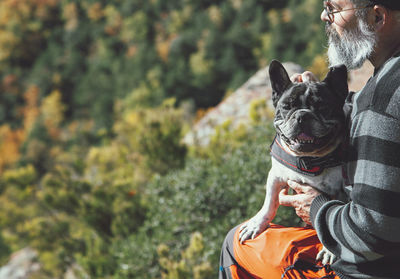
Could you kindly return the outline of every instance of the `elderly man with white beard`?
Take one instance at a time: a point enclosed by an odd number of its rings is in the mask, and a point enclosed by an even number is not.
[[[343,64],[349,69],[357,69],[368,59],[375,68],[374,73],[362,90],[349,96],[348,103],[352,110],[348,120],[348,143],[343,170],[343,184],[349,195],[349,203],[333,200],[308,185],[289,180],[288,186],[294,190],[294,194],[289,194],[286,188],[279,195],[279,204],[294,207],[298,216],[314,227],[321,243],[338,258],[330,267],[315,265],[305,268],[298,265],[302,272],[288,274],[287,270],[296,269],[297,260],[301,257],[297,251],[287,255],[294,258],[286,261],[293,264],[286,267],[279,264],[271,265],[271,259],[277,260],[273,246],[265,234],[251,240],[246,248],[246,242],[241,246],[235,238],[236,227],[226,237],[221,254],[220,278],[279,278],[273,268],[283,269],[281,278],[318,278],[306,269],[327,269],[321,278],[400,278],[399,266],[400,262],[400,162],[398,158],[400,154],[400,0],[324,0],[324,9],[320,17],[326,24],[326,31],[329,42],[328,57],[331,66]],[[311,81],[315,78],[312,73],[306,72],[292,77],[293,81],[300,82]],[[300,250],[307,246],[318,245],[313,242],[304,243],[300,245],[291,243],[293,250]]]

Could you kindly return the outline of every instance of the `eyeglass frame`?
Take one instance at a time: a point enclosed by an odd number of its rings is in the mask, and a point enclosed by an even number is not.
[[[330,11],[329,12],[327,3],[330,3],[332,8],[338,9],[336,8],[335,8],[333,4],[328,0],[324,0],[323,3],[324,10],[327,14],[329,20],[332,24],[334,22],[335,16],[336,13],[340,13],[346,11],[362,9],[374,7],[372,6],[376,5],[372,3],[366,6],[362,7],[356,7],[342,10]]]

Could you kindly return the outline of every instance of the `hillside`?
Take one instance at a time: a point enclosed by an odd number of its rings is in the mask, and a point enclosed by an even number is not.
[[[267,146],[274,133],[271,124],[272,110],[267,104],[268,81],[263,72],[271,60],[291,61],[322,76],[326,71],[324,25],[318,20],[322,5],[320,0],[297,1],[243,0],[198,1],[192,0],[120,0],[116,1],[94,0],[1,0],[0,8],[0,265],[6,264],[12,254],[24,248],[33,249],[40,267],[30,278],[65,278],[66,274],[80,278],[215,278],[220,244],[227,229],[255,213],[260,204],[267,171],[270,165]],[[184,144],[184,135],[207,131],[204,145]],[[278,216],[277,222],[284,224],[299,224],[291,211],[284,210]],[[261,69],[261,76],[245,83]]]
[[[206,278],[215,272],[215,267],[224,231],[254,213],[261,201],[263,184],[269,163],[267,146],[274,132],[268,128],[273,109],[269,102],[271,90],[268,77],[268,67],[260,70],[243,85],[218,105],[205,114],[185,137],[187,144],[200,146],[209,148],[200,160],[193,157],[189,158],[184,169],[173,173],[150,184],[153,188],[144,191],[151,196],[150,200],[159,204],[165,204],[162,211],[158,208],[149,209],[151,222],[146,221],[139,233],[149,243],[147,256],[156,261],[159,256],[159,267],[167,269],[166,278],[185,278],[191,274],[189,270],[193,268],[200,268],[204,273],[201,278]],[[36,253],[29,249],[25,249],[13,255],[10,262],[0,270],[0,279],[19,279],[20,274],[25,274],[23,278],[35,278],[35,274],[40,274],[41,263],[36,261],[37,257]],[[211,197],[199,192],[190,185],[200,185],[213,196],[218,192],[207,184],[209,179],[213,180],[220,176],[225,176],[229,174],[240,179],[236,180],[214,182],[216,187],[226,185],[221,194],[226,195],[225,191],[231,191],[229,199],[236,198],[238,204],[223,205],[223,199],[213,197],[218,202],[218,206],[209,200]],[[173,246],[184,247],[179,245],[182,239],[186,239],[193,233],[188,251],[199,249],[196,253],[183,261],[194,261],[194,263],[185,263],[181,269],[173,264],[178,255],[172,256],[166,252],[160,252],[160,248],[169,251]],[[121,240],[125,243],[129,243],[127,247],[117,246],[128,254],[123,256],[126,265],[135,264],[133,270],[141,272],[150,267],[146,262],[142,266],[138,265],[139,260],[135,251],[143,248],[144,243],[140,244],[130,240]],[[367,81],[371,73],[371,66],[366,64],[362,69],[350,72],[349,87],[354,91]],[[153,227],[152,222],[158,223],[156,227],[162,227],[162,238],[144,236]],[[250,156],[240,168],[228,171],[220,164],[236,164],[236,160],[244,160],[243,155]],[[80,266],[70,267],[66,271],[65,278],[80,278]],[[294,218],[290,212],[281,212],[276,221],[292,224]],[[209,225],[216,222],[220,226],[213,235],[216,239],[210,239],[204,221]],[[292,63],[283,63],[290,74],[302,71],[301,67]],[[254,149],[248,145],[255,142],[257,149],[263,151],[255,157]],[[221,225],[224,219],[233,212],[235,214],[226,225]],[[132,273],[128,271],[115,278],[131,278]],[[169,212],[174,220],[171,227],[170,216],[165,216],[165,212]],[[165,240],[169,230],[173,233],[169,241]],[[257,136],[251,135],[256,129],[261,130]],[[159,272],[158,268],[152,267],[154,271],[153,276]],[[179,271],[186,275],[180,277],[175,273]],[[190,141],[194,135],[198,136],[196,141]],[[254,188],[243,189],[247,185],[253,185]],[[196,208],[202,201],[208,201],[200,207]],[[199,219],[198,225],[189,224]],[[187,233],[184,237],[177,236],[177,229],[180,235]],[[249,177],[249,172],[259,178]],[[226,126],[221,135],[220,127]],[[163,192],[169,187],[170,194]],[[194,169],[192,164],[201,164]],[[235,147],[239,142],[243,142],[239,147]],[[143,275],[136,278],[148,278]],[[172,199],[165,203],[164,199]],[[161,223],[169,222],[169,226]],[[125,251],[131,247],[133,251]],[[209,176],[205,179],[204,172]],[[222,146],[226,150],[219,150]],[[205,244],[203,238],[208,239]],[[244,130],[243,126],[250,127]],[[169,247],[164,245],[169,242]],[[246,204],[246,200],[252,203]]]

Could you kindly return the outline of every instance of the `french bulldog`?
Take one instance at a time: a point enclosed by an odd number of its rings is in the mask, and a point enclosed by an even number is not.
[[[276,137],[271,147],[272,166],[268,175],[266,186],[266,192],[264,204],[257,214],[241,226],[239,239],[241,243],[248,239],[253,239],[266,230],[276,214],[279,204],[278,193],[287,186],[287,181],[292,180],[307,184],[336,199],[346,199],[342,186],[342,173],[340,163],[340,146],[344,140],[345,130],[345,114],[343,108],[348,93],[347,70],[345,66],[331,67],[324,81],[318,82],[312,82],[292,83],[282,64],[276,60],[270,63],[269,72],[272,89],[272,101],[275,108],[274,126],[276,130]],[[335,256],[324,247],[316,258],[322,260],[323,264],[334,262]]]

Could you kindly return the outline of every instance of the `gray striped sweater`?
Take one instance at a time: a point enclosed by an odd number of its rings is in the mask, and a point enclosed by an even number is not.
[[[322,195],[317,197],[313,202],[311,208],[311,219],[321,241],[326,247],[340,258],[331,266],[341,278],[400,278],[400,56],[395,56],[390,59],[378,70],[361,91],[355,94],[352,102],[353,108],[350,120],[350,130],[346,163],[344,167],[345,173],[345,185],[350,191],[349,197],[351,201],[347,203],[331,200]]]

